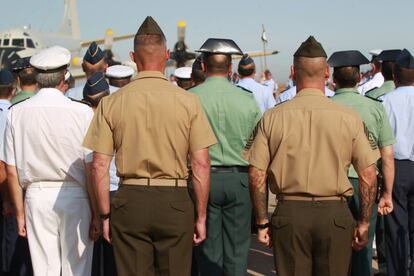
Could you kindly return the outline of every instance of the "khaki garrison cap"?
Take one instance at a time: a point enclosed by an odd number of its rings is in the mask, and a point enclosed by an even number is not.
[[[294,54],[294,57],[309,57],[307,58],[327,57],[326,53],[321,44],[312,36],[311,36],[305,41],[304,41]]]
[[[165,39],[165,36],[163,32],[157,23],[151,16],[147,16],[146,18],[139,28],[136,34],[137,35],[159,35]]]

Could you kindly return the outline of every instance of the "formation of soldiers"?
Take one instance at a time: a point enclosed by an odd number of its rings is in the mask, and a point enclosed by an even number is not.
[[[335,52],[328,58],[321,44],[311,35],[294,53],[291,71],[292,87],[275,100],[273,94],[277,88],[269,71],[263,86],[255,81],[256,68],[253,60],[230,39],[208,39],[199,49],[200,55],[191,68],[181,68],[175,72],[177,86],[168,81],[164,74],[169,53],[163,31],[151,17],[147,17],[136,33],[132,55],[139,74],[132,80],[133,69],[120,65],[108,67],[103,53],[96,43],[90,44],[82,66],[88,80],[84,86],[74,87],[68,68],[70,53],[67,49],[57,46],[42,50],[30,58],[20,60],[13,66],[13,74],[6,69],[0,70],[0,130],[1,134],[0,175],[2,207],[1,248],[1,268],[4,275],[210,275],[246,275],[252,222],[260,243],[273,248],[277,275],[371,275],[373,239],[376,235],[380,272],[384,275],[414,275],[413,255],[414,251],[413,220],[414,204],[414,58],[408,50],[384,50],[371,61],[379,74],[383,75],[383,84],[375,84],[379,77],[361,82],[360,65],[370,63],[359,51]],[[242,56],[237,69],[240,78],[236,86],[231,83],[233,54]],[[268,189],[277,195],[277,206],[270,219],[267,210]],[[326,88],[332,66],[334,92]],[[16,96],[16,81],[21,91]]]

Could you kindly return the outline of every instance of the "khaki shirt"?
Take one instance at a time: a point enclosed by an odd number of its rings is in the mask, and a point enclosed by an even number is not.
[[[295,98],[266,112],[256,129],[254,142],[249,149],[247,148],[246,156],[251,165],[268,173],[272,192],[277,193],[316,196],[329,196],[342,195],[349,196],[353,194],[353,189],[347,177],[348,169],[351,163],[359,170],[364,169],[378,161],[379,153],[377,149],[372,148],[366,136],[363,123],[360,117],[355,111],[333,102],[320,91],[315,89],[303,89]]]
[[[96,111],[84,142],[84,146],[96,152],[111,155],[116,152],[115,162],[117,169],[117,175],[122,178],[147,178],[184,179],[188,178],[187,159],[189,153],[206,148],[216,143],[216,139],[203,110],[197,96],[171,84],[160,72],[145,71],[139,73],[133,81],[113,94],[102,99]]]

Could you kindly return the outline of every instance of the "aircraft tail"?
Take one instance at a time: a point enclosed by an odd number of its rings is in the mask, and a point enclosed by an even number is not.
[[[80,39],[80,31],[78,17],[77,9],[76,4],[76,0],[64,0],[64,16],[62,24],[59,30],[59,32],[69,35],[73,38],[76,39]]]

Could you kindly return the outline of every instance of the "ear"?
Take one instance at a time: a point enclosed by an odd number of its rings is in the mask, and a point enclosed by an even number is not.
[[[233,65],[231,62],[229,65],[229,73],[232,74],[232,73],[233,69],[232,71]]]
[[[294,81],[296,81],[295,76],[296,78],[295,72],[294,65],[291,65],[290,68],[291,79]]]
[[[167,49],[166,54],[166,60],[169,60],[171,55],[170,49]]]
[[[328,65],[326,66],[325,75],[325,80],[328,80],[330,75],[330,66]]]
[[[204,62],[201,62],[201,67],[203,72],[206,72],[206,67]]]
[[[135,64],[135,54],[132,50],[129,54],[131,61],[133,61]]]

